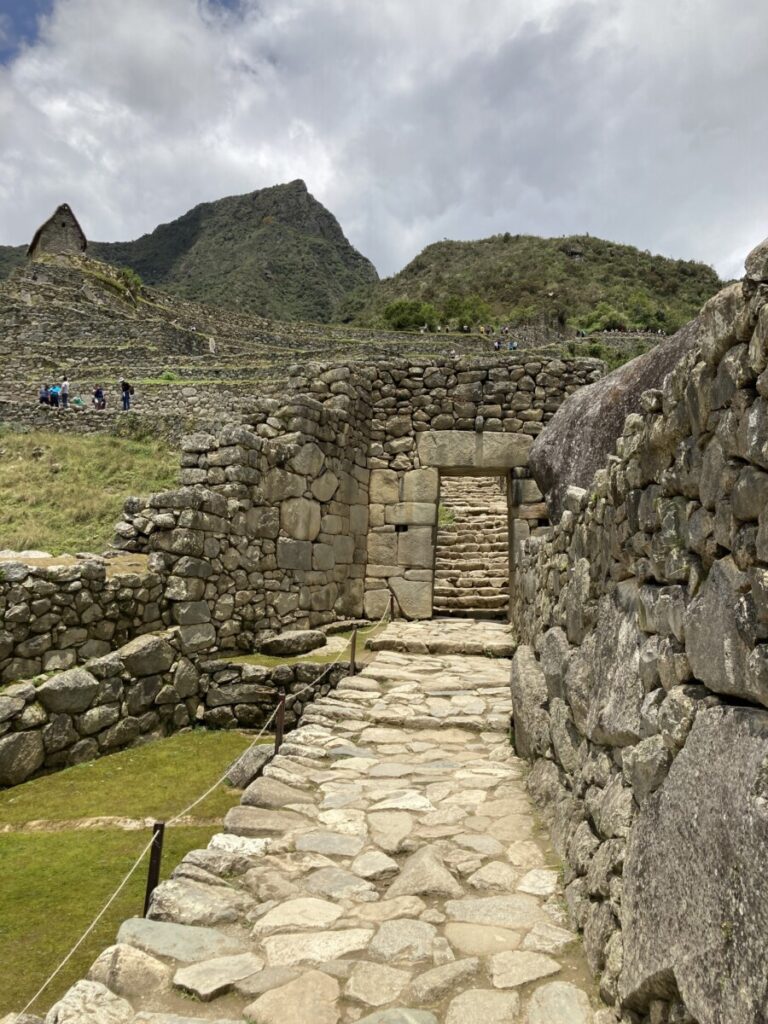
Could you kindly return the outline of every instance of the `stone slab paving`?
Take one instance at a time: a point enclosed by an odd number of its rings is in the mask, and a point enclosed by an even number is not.
[[[567,927],[552,852],[537,827],[523,784],[524,768],[509,745],[509,662],[506,658],[434,652],[443,646],[452,651],[462,634],[469,649],[500,649],[510,641],[502,623],[455,621],[391,625],[384,634],[398,650],[381,650],[363,672],[311,706],[276,758],[247,790],[207,849],[191,852],[155,893],[149,920],[129,920],[91,970],[50,1013],[46,1023],[188,1024],[199,1020],[264,1024],[597,1024],[614,1018],[598,1008],[578,940]]]

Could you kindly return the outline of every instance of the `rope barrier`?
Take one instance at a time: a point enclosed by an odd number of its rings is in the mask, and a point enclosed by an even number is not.
[[[124,889],[150,849],[154,840],[154,835],[144,847],[122,880],[93,920],[59,964],[16,1017],[17,1024],[60,972],[89,936]],[[206,799],[226,780],[229,769],[229,765],[227,770],[200,796],[193,801],[166,823],[168,827],[177,822]],[[326,675],[339,663],[345,647],[316,679],[302,687],[299,691],[291,695],[291,707],[302,693],[317,686]],[[249,746],[242,754],[249,752],[259,741],[278,713],[279,703],[269,716]],[[378,629],[384,622],[390,610],[389,603],[383,614],[372,630]]]

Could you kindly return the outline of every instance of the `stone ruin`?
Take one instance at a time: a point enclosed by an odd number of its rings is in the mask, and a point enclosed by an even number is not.
[[[502,568],[497,570],[494,613],[507,618],[517,545],[541,524],[546,512],[526,464],[531,444],[567,395],[601,376],[602,364],[594,360],[515,357],[448,360],[442,363],[400,360],[377,365],[310,366],[290,379],[285,397],[254,400],[246,422],[224,425],[215,433],[192,433],[182,440],[181,488],[127,501],[114,544],[133,557],[126,568],[104,561],[48,566],[1,564],[0,678],[11,685],[0,696],[0,784],[16,784],[35,774],[120,749],[141,737],[167,734],[197,719],[216,727],[257,726],[274,706],[279,686],[298,687],[314,678],[312,665],[294,675],[230,663],[226,658],[253,651],[275,632],[382,617],[394,597],[398,616],[429,619],[442,605],[434,577],[441,482],[483,475],[502,482],[505,514],[497,528]],[[451,583],[466,596],[478,585],[471,562]],[[40,689],[18,680],[59,672]],[[317,691],[324,692],[341,677],[335,672]],[[155,639],[165,653],[155,668]]]
[[[632,363],[600,382],[603,367],[595,361],[516,357],[295,368],[285,397],[256,400],[245,421],[184,439],[180,489],[129,502],[116,534],[123,550],[146,555],[159,595],[150,609],[115,618],[116,628],[140,634],[139,645],[160,643],[152,629],[162,623],[167,664],[137,696],[104,698],[98,679],[87,705],[77,710],[76,730],[115,715],[98,709],[111,702],[121,718],[157,714],[161,692],[173,707],[248,680],[227,677],[226,657],[285,627],[325,626],[346,618],[378,618],[393,598],[402,617],[427,620],[434,614],[436,549],[441,483],[449,477],[498,476],[506,481],[510,618],[516,641],[511,681],[515,749],[532,763],[529,782],[565,867],[565,897],[607,1009],[599,1017],[629,1024],[751,1024],[765,1019],[766,898],[761,876],[768,755],[768,511],[768,244],[748,257],[746,277],[710,301],[662,357],[642,364],[642,392],[627,385],[639,371]],[[18,645],[40,636],[34,659],[58,649],[59,627],[52,607],[34,603],[39,573],[3,582],[0,597],[12,618],[5,659],[19,658]],[[175,679],[181,663],[201,672],[204,658],[223,672],[188,695]],[[0,746],[19,742],[30,694],[12,694],[26,705],[5,716]],[[553,455],[574,438],[573,409],[592,409],[572,458],[553,467]],[[621,435],[615,440],[609,414],[621,395]],[[103,655],[121,660],[111,678],[125,681],[125,653]],[[608,453],[595,473],[587,457],[596,450]],[[554,525],[546,525],[541,492],[549,499]]]
[[[87,240],[85,234],[68,204],[64,203],[58,206],[50,218],[37,229],[27,251],[27,256],[33,259],[44,254],[55,255],[65,255],[83,253],[87,250]]]
[[[669,373],[634,398],[614,450],[584,489],[568,483],[582,466],[560,467],[562,516],[549,534],[522,545],[511,619],[520,644],[514,657],[512,683],[515,747],[532,762],[529,788],[541,806],[565,867],[566,897],[572,917],[583,931],[586,952],[604,999],[621,1009],[623,1022],[747,1023],[766,1020],[765,968],[768,903],[762,869],[767,830],[765,785],[768,747],[768,243],[749,254],[746,277],[711,299],[678,340],[680,357]],[[597,412],[580,443],[584,449],[610,440],[598,433],[609,389],[597,384],[591,397]],[[549,448],[573,426],[568,403],[550,429]],[[590,402],[586,390],[573,403]]]

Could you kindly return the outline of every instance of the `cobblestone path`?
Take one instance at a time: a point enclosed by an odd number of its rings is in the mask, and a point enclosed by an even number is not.
[[[124,922],[117,941],[95,964],[88,981],[78,983],[58,1006],[76,1013],[50,1017],[55,1024],[71,1020],[133,1024],[185,1024],[199,1020],[264,1024],[599,1024],[605,1011],[599,1012],[579,942],[567,926],[560,899],[558,870],[545,837],[539,832],[522,781],[524,768],[509,745],[509,638],[503,623],[456,621],[391,625],[375,642],[378,652],[365,670],[310,707],[275,759],[246,791],[207,850],[193,852],[155,892],[150,919]],[[111,1016],[87,1016],[96,1000]],[[467,648],[496,655],[459,653]]]

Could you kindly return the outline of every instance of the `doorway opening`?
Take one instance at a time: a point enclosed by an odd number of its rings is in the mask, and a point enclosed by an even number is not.
[[[481,619],[507,619],[509,608],[509,489],[510,479],[507,475],[485,476],[446,476],[441,474],[434,580],[433,614],[437,617],[463,617]]]

